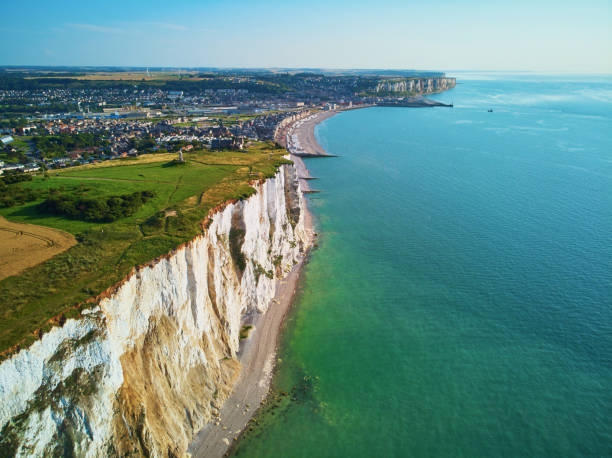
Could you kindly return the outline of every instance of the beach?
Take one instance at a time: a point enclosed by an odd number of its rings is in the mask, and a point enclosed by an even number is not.
[[[331,110],[325,111],[317,112],[301,120],[296,121],[286,128],[284,132],[285,137],[284,142],[293,162],[297,170],[301,188],[304,193],[308,193],[317,192],[310,186],[310,181],[317,178],[312,176],[302,160],[303,157],[331,157],[319,144],[316,139],[314,132],[316,125],[338,113],[338,111]]]
[[[268,394],[276,361],[276,349],[283,321],[293,301],[303,267],[308,257],[307,251],[285,279],[277,280],[276,294],[267,311],[254,319],[249,337],[242,341],[238,356],[241,367],[240,375],[229,398],[225,402],[218,415],[197,434],[189,448],[189,453],[194,457],[222,457],[238,439],[240,434]],[[305,120],[299,121],[288,127],[288,131],[298,136],[304,150],[309,152],[308,156],[323,156],[328,155],[315,140],[314,131],[315,125],[336,113],[336,111],[317,113]],[[307,182],[311,177],[300,155],[290,154],[297,170],[301,189],[304,193],[312,192]],[[316,235],[312,216],[306,207],[304,224],[310,235],[310,247]]]
[[[291,305],[297,286],[302,267],[306,259],[305,255],[287,276],[278,282],[276,295],[266,313],[259,315],[248,338],[243,341],[238,357],[241,364],[241,372],[230,396],[225,402],[218,416],[213,418],[209,424],[201,430],[190,446],[189,451],[193,457],[220,457],[224,455],[254,414],[268,393],[276,360],[276,346],[284,318]]]
[[[314,134],[314,130],[316,125],[338,113],[338,111],[333,110],[316,112],[305,118],[296,121],[286,128],[286,148],[294,155],[306,157],[313,156],[330,156],[318,143]]]

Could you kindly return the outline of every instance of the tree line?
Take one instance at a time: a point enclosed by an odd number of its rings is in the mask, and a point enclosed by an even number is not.
[[[76,104],[72,103],[65,103],[55,102],[42,105],[34,105],[27,101],[19,100],[13,100],[11,104],[4,104],[0,105],[0,114],[10,117],[15,114],[53,113],[64,112],[70,112],[77,111],[78,108]]]
[[[123,217],[131,216],[144,204],[155,196],[154,191],[141,191],[123,195],[91,198],[69,193],[62,193],[56,190],[49,190],[49,196],[40,205],[40,209],[45,212],[69,218],[92,222],[111,222]]]
[[[6,172],[0,179],[0,208],[8,208],[38,199],[38,193],[31,189],[22,187],[18,185],[19,183],[32,180],[32,176],[29,174],[21,172]]]
[[[108,145],[108,141],[103,138],[101,134],[85,133],[71,135],[62,133],[58,135],[38,136],[32,137],[32,141],[43,157],[47,157],[64,156],[67,151],[91,147],[102,147]]]
[[[20,90],[67,89],[135,89],[151,88],[169,91],[181,91],[193,93],[208,89],[246,89],[251,93],[261,93],[265,94],[285,92],[287,90],[269,82],[244,81],[240,82],[218,77],[210,79],[198,80],[189,79],[183,80],[156,80],[134,81],[110,80],[90,80],[70,78],[28,78],[9,76],[0,75],[0,90]]]

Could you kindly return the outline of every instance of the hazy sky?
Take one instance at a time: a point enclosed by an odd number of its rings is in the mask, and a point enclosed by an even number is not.
[[[0,65],[67,65],[271,67],[381,68],[449,70],[515,70],[586,73],[612,73],[612,0],[500,1],[458,1],[312,0],[306,1],[218,0],[121,0],[86,1],[80,0],[30,0],[26,2],[3,0],[0,28]]]

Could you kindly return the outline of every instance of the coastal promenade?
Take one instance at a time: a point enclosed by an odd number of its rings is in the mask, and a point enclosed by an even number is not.
[[[288,129],[286,135],[286,147],[291,154],[304,157],[315,156],[329,156],[329,154],[320,146],[316,140],[314,133],[315,126],[339,112],[335,110],[315,112],[306,118],[294,122]]]
[[[310,185],[311,180],[316,179],[310,173],[302,159],[304,157],[332,157],[320,146],[315,137],[314,130],[316,125],[340,112],[333,110],[317,112],[304,119],[294,122],[286,131],[286,135],[285,144],[296,167],[302,192],[307,193],[317,192]]]

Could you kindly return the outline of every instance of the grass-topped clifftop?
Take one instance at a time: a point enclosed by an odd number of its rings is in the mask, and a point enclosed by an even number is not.
[[[151,154],[134,159],[113,161],[50,172],[45,176],[37,176],[31,181],[20,182],[19,186],[37,193],[37,199],[8,208],[0,208],[0,215],[11,221],[28,223],[59,229],[74,235],[79,242],[70,249],[16,275],[0,280],[0,360],[8,356],[10,349],[27,346],[55,324],[80,313],[78,305],[102,292],[125,277],[134,266],[153,260],[201,233],[201,224],[211,208],[228,200],[245,198],[255,192],[248,182],[273,176],[281,164],[286,163],[282,156],[287,151],[275,147],[272,143],[256,143],[247,152],[227,151],[201,151],[185,154],[186,163],[176,163],[174,154]],[[44,205],[50,198],[53,205]]]

